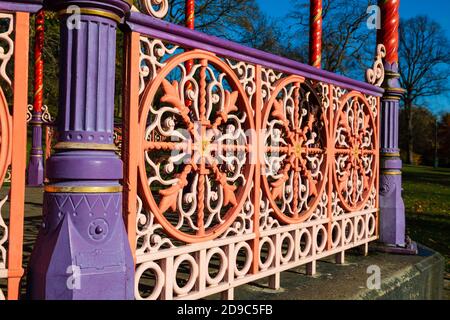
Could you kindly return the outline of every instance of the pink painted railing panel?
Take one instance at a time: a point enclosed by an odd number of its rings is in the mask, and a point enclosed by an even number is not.
[[[0,7],[0,20],[3,27],[0,33],[0,185],[2,189],[2,197],[0,201],[0,300],[7,299],[14,300],[19,298],[19,284],[24,271],[22,265],[25,180],[26,152],[26,127],[28,87],[29,13],[25,12],[14,12],[19,9],[30,10],[26,5],[17,6],[10,3],[2,3]],[[9,187],[3,184],[10,183]],[[7,68],[13,64],[13,68]]]
[[[269,277],[269,286],[276,289],[280,286],[280,272],[305,264],[309,273],[314,274],[316,260],[335,254],[338,262],[343,263],[345,250],[366,245],[378,238],[379,102],[382,89],[254,50],[181,28],[132,12],[129,24],[133,30],[127,38],[127,65],[123,151],[126,168],[124,207],[131,245],[135,248],[136,273],[135,292],[136,299],[195,299],[219,293],[225,298],[233,298],[233,288],[261,278]],[[187,61],[194,62],[190,71],[185,68]]]

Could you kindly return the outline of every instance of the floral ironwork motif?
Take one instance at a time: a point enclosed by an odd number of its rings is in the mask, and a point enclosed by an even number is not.
[[[359,93],[353,92],[348,94],[344,97],[336,119],[335,128],[335,167],[335,181],[339,197],[342,202],[343,207],[347,210],[360,210],[367,200],[370,195],[372,185],[376,175],[375,167],[376,167],[377,148],[378,144],[377,139],[376,125],[370,104],[364,96]]]
[[[250,181],[254,166],[249,164],[249,141],[245,134],[246,130],[254,128],[251,115],[251,109],[244,90],[235,74],[223,61],[208,53],[192,51],[173,57],[149,85],[144,93],[140,121],[145,139],[143,145],[145,158],[140,166],[141,181],[144,185],[144,207],[154,212],[156,219],[172,237],[185,242],[197,242],[216,238],[232,224],[244,205],[251,185]],[[192,70],[187,73],[184,63],[191,60],[195,60]],[[189,99],[191,107],[185,107]]]
[[[325,126],[321,105],[321,101],[314,91],[301,77],[291,76],[277,83],[275,91],[268,103],[264,112],[263,121],[266,125],[265,140],[265,159],[266,171],[263,179],[265,190],[278,218],[285,223],[297,223],[307,219],[319,202],[322,191],[325,185],[324,180],[327,166],[326,149],[327,130]]]

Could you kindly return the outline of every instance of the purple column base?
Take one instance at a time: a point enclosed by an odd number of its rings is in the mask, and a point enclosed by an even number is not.
[[[380,241],[386,244],[398,246],[405,246],[406,241],[405,230],[406,223],[405,222],[405,210],[404,203],[401,196],[401,188],[402,178],[400,174],[398,175],[381,175],[380,188],[380,228],[382,231],[380,237]]]
[[[39,187],[43,186],[44,178],[44,172],[43,157],[41,154],[40,156],[32,155],[29,162],[28,169],[28,175],[27,182],[28,186],[33,187]]]
[[[29,265],[27,292],[29,298],[39,300],[130,300],[134,298],[134,264],[126,232],[121,214],[121,193],[88,194],[46,193],[44,197],[44,220]]]

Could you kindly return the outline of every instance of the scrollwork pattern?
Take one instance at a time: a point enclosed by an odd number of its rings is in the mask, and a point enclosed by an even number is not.
[[[145,13],[152,16],[156,18],[163,19],[167,14],[169,9],[169,5],[168,0],[139,0],[138,2],[140,7],[143,9]]]
[[[328,195],[325,191],[321,196],[321,201],[320,199],[319,203],[308,220],[309,221],[326,219],[328,216],[328,204],[329,198],[328,200]],[[324,182],[327,183],[327,181]]]
[[[34,108],[32,104],[28,104],[27,109],[27,123],[30,123],[32,119],[33,116],[33,112]]]
[[[42,119],[45,124],[47,124],[51,125],[55,123],[55,119],[54,118],[51,114],[47,105],[43,105],[42,110]]]
[[[14,42],[11,36],[14,30],[14,18],[13,14],[0,13],[0,21],[7,20],[6,24],[7,26],[6,30],[0,34],[0,77],[4,80],[11,86],[12,82],[11,79],[7,73],[7,66],[12,57],[14,53]]]
[[[246,202],[245,202],[241,211],[238,215],[233,223],[223,235],[221,238],[224,238],[232,236],[240,236],[252,233],[254,229],[253,224],[253,218],[255,211],[254,205],[251,197],[251,193],[249,193]],[[253,189],[254,184],[252,181],[252,189]]]
[[[283,74],[275,71],[275,70],[267,68],[261,68],[262,73],[261,78],[262,82],[261,85],[262,97],[263,101],[266,101],[270,99],[273,92],[275,88],[274,84],[280,79],[283,77]]]
[[[386,56],[386,49],[384,45],[380,43],[377,47],[377,54],[376,59],[372,68],[369,68],[366,72],[366,81],[371,84],[380,87],[384,81],[385,72],[383,62],[383,58],[387,57]]]
[[[249,101],[253,102],[253,97],[257,90],[256,83],[256,66],[242,62],[238,62],[230,60],[231,59],[226,59],[227,64],[234,70],[240,81],[242,86],[247,94],[249,99]]]
[[[260,222],[259,220],[260,227],[260,231],[265,231],[275,229],[281,226],[278,220],[273,217],[273,210],[270,205],[269,201],[267,199],[263,199],[262,193],[261,191],[260,204]]]
[[[178,48],[177,46],[173,46],[169,47],[164,44],[161,40],[155,39],[150,39],[146,37],[141,37],[140,40],[141,44],[140,65],[140,79],[139,94],[141,95],[145,89],[146,81],[153,80],[156,76],[159,70],[167,64],[161,60],[165,60],[171,55],[175,53]]]
[[[162,248],[174,248],[175,246],[170,239],[161,235],[156,232],[160,231],[164,231],[161,225],[155,222],[155,218],[153,213],[144,209],[141,198],[138,195],[137,200],[138,205],[136,230],[137,238],[137,245],[136,254],[141,255],[158,252]]]
[[[2,200],[0,202],[0,269],[6,269],[7,250],[6,250],[5,246],[4,246],[8,239],[8,227],[3,219],[2,214],[2,209],[4,205],[8,199],[8,195]]]

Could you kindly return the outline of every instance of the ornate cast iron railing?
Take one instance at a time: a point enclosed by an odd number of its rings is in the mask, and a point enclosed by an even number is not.
[[[136,272],[135,293],[136,299],[195,299],[221,292],[225,298],[233,298],[233,288],[257,279],[268,277],[271,288],[279,288],[281,272],[302,265],[313,275],[317,259],[333,255],[342,263],[346,249],[363,246],[367,252],[368,243],[378,238],[379,110],[382,89],[289,60],[157,20],[133,11],[127,21],[132,31],[127,38],[127,73],[123,149],[126,168],[124,207],[131,245],[135,248]],[[377,66],[367,75],[373,84],[377,83],[382,71]]]
[[[0,299],[17,299],[19,295],[19,283],[23,274],[22,263],[22,254],[24,207],[26,155],[26,135],[28,66],[29,12],[37,10],[38,6],[31,0],[29,4],[0,2],[0,20],[2,27],[0,31],[0,182],[3,197],[0,201]],[[7,291],[3,291],[5,289],[3,279],[7,279]],[[11,184],[5,187],[5,181]]]
[[[347,249],[362,246],[367,253],[368,243],[379,237],[379,134],[380,98],[384,91],[380,88],[384,75],[382,57],[387,53],[383,46],[378,47],[378,59],[366,75],[368,84],[320,70],[320,43],[316,41],[312,47],[314,67],[229,42],[159,20],[168,12],[167,0],[141,0],[139,8],[147,14],[133,10],[122,20],[121,16],[112,15],[127,25],[126,39],[124,119],[115,136],[125,164],[124,195],[124,214],[136,264],[135,283],[135,299],[195,299],[219,293],[225,298],[233,298],[235,287],[268,276],[270,288],[279,288],[281,272],[305,264],[308,274],[315,274],[317,259],[335,255],[337,263],[343,263]],[[7,28],[0,33],[0,177],[2,188],[9,169],[11,180],[10,196],[0,199],[0,210],[10,200],[9,215],[0,216],[0,298],[18,299],[22,274],[22,253],[26,141],[29,13],[40,9],[39,0],[0,3],[0,19]],[[84,10],[84,14],[102,15],[111,18],[103,11]],[[7,279],[7,292],[2,291],[1,279]],[[108,228],[95,228],[98,238]],[[51,134],[47,130],[47,146],[51,145]],[[321,9],[315,5],[313,19]],[[316,22],[314,34],[321,34]],[[46,128],[53,128],[49,118]],[[12,94],[4,95],[7,87]]]

